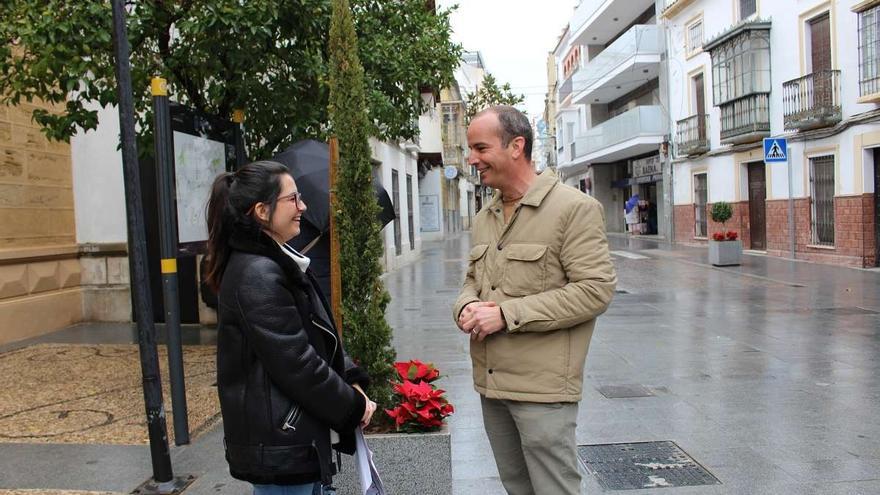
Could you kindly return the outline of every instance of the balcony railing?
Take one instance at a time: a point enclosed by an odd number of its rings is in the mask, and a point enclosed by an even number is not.
[[[806,76],[783,83],[784,126],[786,130],[805,130],[833,125],[841,120],[840,87],[840,70],[825,70],[813,73]]]
[[[736,144],[757,141],[769,135],[770,129],[769,106],[769,93],[754,93],[730,101],[720,105],[721,115],[721,144]]]
[[[600,154],[603,150],[636,138],[648,136],[664,136],[668,130],[661,106],[639,106],[606,121],[588,130],[576,139],[572,148],[576,153],[572,156],[579,158],[587,155]]]
[[[560,104],[571,94],[573,86],[573,79],[570,75],[566,80],[560,87],[558,91],[558,95],[557,102]]]
[[[659,26],[655,25],[635,25],[627,31],[584,66],[575,72],[571,78],[577,99],[576,103],[589,103],[588,98],[592,93],[604,86],[618,86],[627,85],[627,87],[615,93],[624,94],[634,88],[630,79],[635,76],[635,81],[644,80],[644,73],[639,73],[634,76],[630,74],[638,56],[655,56],[649,59],[641,58],[646,63],[654,63],[659,64],[662,47]]]
[[[706,114],[698,114],[678,121],[676,128],[676,143],[679,155],[683,156],[698,155],[706,152],[710,150],[709,129],[709,116]]]

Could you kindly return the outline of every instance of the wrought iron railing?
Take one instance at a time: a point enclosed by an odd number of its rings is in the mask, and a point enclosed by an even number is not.
[[[676,130],[676,144],[679,154],[683,156],[699,154],[707,152],[710,148],[709,133],[709,116],[706,114],[699,114],[677,121]]]
[[[841,120],[840,83],[840,70],[823,70],[783,83],[783,94],[784,126],[786,130],[799,130],[817,128],[835,124]]]
[[[720,105],[721,115],[721,143],[735,143],[756,141],[768,135],[770,130],[769,93],[754,93],[730,101]]]

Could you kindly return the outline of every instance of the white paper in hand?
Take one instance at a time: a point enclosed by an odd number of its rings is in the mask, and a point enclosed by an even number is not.
[[[355,432],[356,442],[356,463],[363,495],[386,495],[384,488],[372,458],[372,453],[368,448],[366,444],[362,429],[358,427]]]

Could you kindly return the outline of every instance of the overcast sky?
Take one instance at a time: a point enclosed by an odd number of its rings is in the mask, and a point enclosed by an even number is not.
[[[531,117],[543,113],[544,97],[547,89],[546,62],[548,53],[553,50],[560,34],[572,15],[577,0],[438,0],[438,7],[447,7],[458,4],[458,8],[452,15],[453,40],[463,45],[465,50],[479,50],[488,69],[500,83],[508,82],[516,93],[526,95],[525,107]]]

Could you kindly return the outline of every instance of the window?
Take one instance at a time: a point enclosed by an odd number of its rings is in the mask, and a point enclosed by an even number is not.
[[[708,198],[707,177],[706,173],[694,174],[694,197],[695,219],[695,237],[707,237],[707,208]]]
[[[442,108],[443,116],[441,127],[441,137],[443,145],[443,156],[444,164],[458,165],[462,157],[461,147],[462,143],[461,140],[460,123],[461,115],[457,104],[443,104]]]
[[[399,196],[400,192],[399,185],[399,175],[397,170],[392,170],[392,196],[393,208],[395,213],[394,224],[394,233],[395,251],[398,256],[402,254],[402,243],[401,226],[399,206]]]
[[[866,96],[880,93],[880,4],[864,11],[858,13],[859,47],[860,85],[860,96]]]
[[[746,19],[751,16],[755,14],[757,9],[756,7],[757,0],[739,0],[739,11],[740,19]]]
[[[686,31],[686,55],[692,55],[702,51],[703,37],[703,22],[702,17],[687,26]]]
[[[741,32],[730,40],[715,46],[711,50],[712,58],[713,94],[715,105],[719,106],[725,103],[741,97],[757,93],[769,93],[771,89],[770,70],[770,56],[769,29],[749,29]]]
[[[813,242],[818,245],[834,245],[834,205],[835,181],[834,174],[835,160],[833,155],[810,158],[811,205],[811,222]]]

